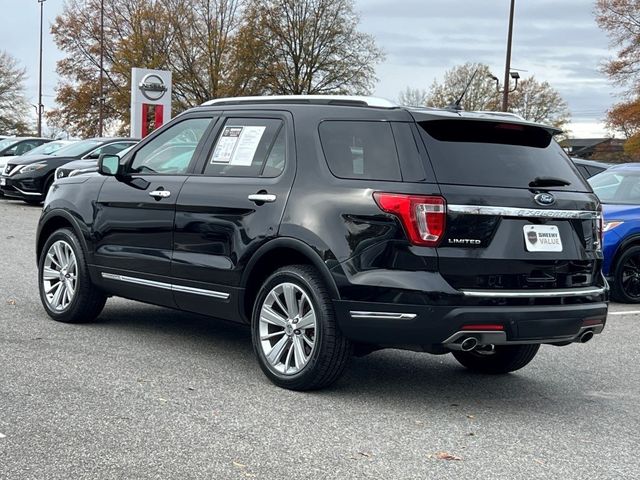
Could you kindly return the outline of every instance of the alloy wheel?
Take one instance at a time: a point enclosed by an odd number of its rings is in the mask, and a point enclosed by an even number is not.
[[[621,279],[621,284],[624,291],[630,298],[636,300],[640,299],[640,260],[639,256],[629,256],[622,266]]]
[[[270,366],[283,375],[292,375],[301,371],[308,362],[315,348],[317,323],[316,313],[307,293],[297,285],[292,283],[281,283],[271,290],[263,302],[260,312],[259,324],[260,344],[265,357]]]
[[[78,271],[76,257],[73,249],[70,244],[63,240],[59,240],[52,244],[46,254],[42,271],[42,279],[45,297],[50,308],[54,311],[61,312],[68,308],[76,295]]]

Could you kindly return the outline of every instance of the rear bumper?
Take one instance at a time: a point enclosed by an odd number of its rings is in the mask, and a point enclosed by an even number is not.
[[[349,338],[355,341],[385,347],[394,347],[430,351],[445,350],[460,339],[459,333],[469,334],[475,331],[482,333],[483,328],[473,329],[474,325],[499,325],[503,327],[502,331],[493,333],[494,344],[539,343],[565,343],[579,340],[581,334],[587,330],[596,334],[601,332],[605,326],[608,307],[605,301],[569,305],[485,306],[433,306],[341,301],[335,301],[341,331]]]

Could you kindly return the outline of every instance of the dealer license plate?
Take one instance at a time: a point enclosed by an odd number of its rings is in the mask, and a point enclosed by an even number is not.
[[[526,225],[523,227],[526,249],[530,252],[560,252],[563,250],[562,241],[558,227],[554,225]]]

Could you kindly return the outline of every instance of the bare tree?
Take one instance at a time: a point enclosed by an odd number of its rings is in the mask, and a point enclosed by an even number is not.
[[[434,82],[429,93],[427,103],[432,106],[441,107],[447,107],[458,99],[468,84],[471,82],[461,104],[467,110],[483,111],[481,110],[496,111],[500,110],[501,102],[501,96],[497,89],[497,85],[487,65],[468,63],[457,67],[446,72],[442,83]],[[518,114],[528,120],[561,127],[569,121],[570,115],[567,104],[558,92],[547,82],[539,82],[532,76],[520,81],[517,90],[510,95],[509,111]]]
[[[428,98],[428,94],[426,90],[417,88],[406,87],[398,96],[397,100],[399,104],[405,106],[414,107],[425,106]]]
[[[265,47],[268,64],[264,73],[268,91],[277,94],[308,94],[349,93],[362,94],[370,92],[375,82],[375,65],[383,59],[383,53],[376,47],[373,37],[358,30],[359,18],[354,9],[354,0],[253,0],[252,4],[260,27],[256,33]]]
[[[30,130],[28,122],[28,114],[30,106],[25,97],[25,88],[24,84],[26,77],[25,69],[19,67],[17,60],[4,51],[0,51],[0,133],[7,134],[20,134],[25,133]]]
[[[442,82],[434,81],[429,92],[427,102],[430,106],[439,107],[445,107],[453,103],[460,97],[467,85],[471,82],[461,104],[465,110],[497,110],[500,102],[500,97],[497,91],[495,81],[491,79],[491,72],[487,65],[475,63],[466,63],[466,64],[455,67],[446,72]]]
[[[528,120],[535,122],[549,124],[561,128],[569,122],[570,118],[570,112],[567,104],[558,92],[547,82],[539,82],[532,76],[520,81],[517,90],[510,95],[509,104],[509,111],[518,114]]]

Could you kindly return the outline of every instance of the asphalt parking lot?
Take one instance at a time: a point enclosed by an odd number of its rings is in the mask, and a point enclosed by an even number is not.
[[[43,311],[37,296],[34,235],[40,209],[0,198],[0,479],[160,479],[177,478],[338,479],[365,478],[398,479],[522,478],[602,479],[639,478],[640,316],[640,307],[613,305],[605,333],[588,344],[561,348],[545,346],[529,367],[509,376],[495,377],[469,374],[450,357],[387,350],[353,360],[346,375],[331,389],[313,393],[285,392],[269,383],[254,360],[248,328],[119,299],[110,299],[99,323],[87,325],[68,325],[52,322]]]

